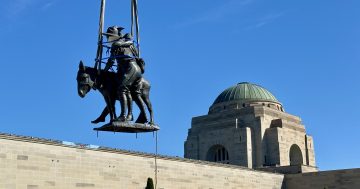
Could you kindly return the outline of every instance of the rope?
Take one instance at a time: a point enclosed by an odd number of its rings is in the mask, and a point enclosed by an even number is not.
[[[118,55],[116,56],[111,56],[103,58],[102,59],[102,60],[106,60],[110,58],[118,58],[131,59],[135,59],[136,57],[135,56],[127,55]]]

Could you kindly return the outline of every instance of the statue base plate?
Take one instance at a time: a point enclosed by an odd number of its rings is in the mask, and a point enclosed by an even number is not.
[[[106,124],[100,127],[96,128],[95,128],[92,130],[99,131],[118,132],[130,133],[134,133],[151,132],[157,131],[161,128],[160,127],[154,124],[150,124],[146,123],[145,124],[139,123],[126,122],[114,121],[114,122]]]

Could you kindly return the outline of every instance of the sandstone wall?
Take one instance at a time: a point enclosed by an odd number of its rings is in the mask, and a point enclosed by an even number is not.
[[[348,170],[343,170],[327,171],[317,172],[298,174],[286,175],[285,178],[285,184],[284,184],[287,189],[360,189],[360,169],[346,169]]]
[[[46,188],[63,189],[80,188],[133,189],[144,188],[148,177],[152,177],[155,181],[155,160],[154,155],[102,148],[87,148],[79,146],[70,146],[59,142],[0,134],[0,189],[41,189]],[[157,160],[158,169],[157,173],[158,183],[158,189],[162,188],[171,189],[186,189],[207,188],[219,189],[228,188],[247,189],[251,188],[266,189],[281,189],[284,175],[251,170],[246,168],[236,166],[212,163],[186,159],[161,156]]]

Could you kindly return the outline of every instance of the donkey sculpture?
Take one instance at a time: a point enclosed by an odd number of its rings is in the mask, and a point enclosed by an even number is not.
[[[79,96],[83,98],[91,89],[95,90],[99,90],[103,96],[106,103],[106,107],[103,110],[100,116],[96,119],[91,122],[95,124],[100,122],[104,122],[107,115],[110,114],[110,122],[116,120],[115,103],[118,99],[117,90],[118,89],[116,72],[101,71],[99,75],[97,69],[85,66],[82,61],[80,61],[79,68],[77,75],[77,84],[78,92]],[[145,79],[141,77],[140,84],[140,96],[145,104],[148,110],[150,117],[149,123],[152,124],[154,123],[153,116],[153,111],[149,96],[150,88],[150,83]],[[139,117],[137,118],[136,123],[144,123],[148,122],[147,117],[145,111],[141,111]],[[131,121],[132,117],[132,103],[128,103],[128,114],[127,116]],[[143,106],[140,102],[135,100],[136,104],[139,106],[140,110],[142,109],[141,106]],[[135,95],[133,91],[131,91],[130,95],[134,96]]]

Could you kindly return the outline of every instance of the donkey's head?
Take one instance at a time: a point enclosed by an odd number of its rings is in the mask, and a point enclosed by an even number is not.
[[[85,95],[92,89],[90,88],[94,88],[95,83],[93,78],[95,77],[94,74],[96,72],[93,72],[92,68],[85,67],[82,61],[80,61],[79,68],[77,75],[77,83],[78,93],[81,98],[85,97]]]

